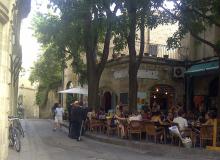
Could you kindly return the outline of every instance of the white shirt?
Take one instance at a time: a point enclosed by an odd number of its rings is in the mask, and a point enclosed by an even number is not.
[[[56,116],[63,116],[64,111],[62,107],[60,108],[56,108]]]
[[[176,117],[178,118],[174,118],[173,122],[178,124],[179,125],[179,129],[182,130],[183,130],[188,127],[188,124],[186,119],[182,117]]]
[[[133,116],[129,117],[129,121],[141,121],[142,120],[142,116],[140,115],[135,115],[137,116]]]

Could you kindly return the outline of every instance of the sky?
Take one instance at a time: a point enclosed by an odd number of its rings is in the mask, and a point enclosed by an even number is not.
[[[29,76],[30,67],[33,67],[34,63],[34,61],[36,61],[38,56],[42,53],[40,49],[40,45],[37,41],[35,37],[33,35],[34,31],[30,28],[32,27],[31,22],[33,17],[36,12],[46,12],[47,10],[47,0],[32,0],[32,4],[31,11],[28,16],[27,18],[23,19],[21,26],[21,30],[20,41],[22,48],[23,55],[22,58],[22,66],[25,70],[26,72],[25,76]]]

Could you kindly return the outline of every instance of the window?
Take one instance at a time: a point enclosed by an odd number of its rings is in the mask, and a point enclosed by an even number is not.
[[[120,102],[123,104],[128,104],[128,93],[120,93]]]

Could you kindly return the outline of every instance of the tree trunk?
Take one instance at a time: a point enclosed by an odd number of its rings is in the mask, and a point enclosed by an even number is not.
[[[137,109],[137,95],[138,87],[137,76],[136,63],[134,62],[130,62],[129,67],[129,111],[132,112],[136,111]]]
[[[99,107],[98,104],[98,97],[99,87],[100,75],[97,74],[97,72],[94,72],[94,69],[88,68],[88,106],[93,109],[97,109]]]
[[[219,58],[219,62],[218,75],[219,80],[218,83],[219,81],[218,85],[218,89],[217,102],[218,116],[219,119],[220,117],[220,53],[217,53],[217,54]]]
[[[137,108],[137,64],[136,55],[137,55],[135,46],[136,38],[136,26],[137,24],[136,9],[137,11],[136,4],[137,6],[136,1],[131,0],[129,1],[128,2],[128,6],[129,24],[129,34],[127,38],[128,47],[129,51],[129,111],[132,112],[136,110]]]

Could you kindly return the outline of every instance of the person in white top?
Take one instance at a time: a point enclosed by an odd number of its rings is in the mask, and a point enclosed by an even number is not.
[[[128,118],[129,121],[141,121],[142,119],[142,117],[140,113],[136,113],[136,114]]]
[[[173,122],[178,124],[180,131],[182,131],[188,127],[188,124],[186,119],[182,117],[184,113],[182,110],[179,110],[178,115],[176,118],[174,118]]]
[[[63,120],[63,117],[64,111],[60,104],[58,104],[58,106],[55,111],[55,126],[54,130],[55,132],[56,128],[61,128],[61,124]]]

